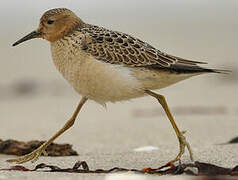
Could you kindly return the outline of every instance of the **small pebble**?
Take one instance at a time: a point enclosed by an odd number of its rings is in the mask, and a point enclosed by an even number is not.
[[[143,146],[141,147],[136,148],[133,150],[137,152],[148,151],[152,151],[160,149],[159,148],[155,146]]]

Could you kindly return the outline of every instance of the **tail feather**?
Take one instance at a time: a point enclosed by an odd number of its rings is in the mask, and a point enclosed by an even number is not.
[[[213,69],[205,68],[200,66],[194,65],[185,65],[179,64],[175,64],[168,67],[168,70],[173,71],[179,73],[187,73],[185,74],[190,73],[215,73],[228,74],[232,71],[227,70],[217,69]]]
[[[225,74],[229,74],[233,71],[228,70],[216,69],[211,69],[213,73],[218,73]]]
[[[188,64],[181,63],[169,64],[171,65],[166,67],[159,64],[156,64],[148,65],[145,67],[151,69],[155,69],[159,70],[160,69],[173,72],[176,73],[188,74],[199,73],[215,73],[228,74],[232,71],[229,70],[215,69],[206,68],[199,66],[194,63],[195,64],[189,64],[189,60],[187,63]],[[206,64],[203,62],[198,62],[198,63],[202,64]]]

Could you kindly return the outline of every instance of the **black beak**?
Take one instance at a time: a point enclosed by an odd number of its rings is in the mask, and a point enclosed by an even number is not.
[[[30,33],[16,42],[11,46],[15,46],[25,41],[35,38],[40,37],[38,36],[42,34],[42,32],[41,32],[34,31]]]

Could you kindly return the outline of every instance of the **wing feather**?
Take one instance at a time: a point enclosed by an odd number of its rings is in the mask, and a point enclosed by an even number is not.
[[[87,26],[81,29],[81,31],[89,40],[86,44],[87,48],[84,50],[93,56],[98,60],[113,64],[122,64],[126,66],[135,67],[164,68],[173,69],[177,67],[182,68],[190,67],[188,69],[198,69],[193,67],[199,67],[199,71],[201,68],[196,64],[206,64],[205,62],[195,61],[185,59],[167,54],[157,49],[145,42],[126,34],[114,31],[111,31],[101,27],[91,25],[87,25]]]

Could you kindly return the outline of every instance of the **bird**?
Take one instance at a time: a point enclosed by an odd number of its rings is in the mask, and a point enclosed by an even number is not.
[[[72,11],[66,8],[55,8],[47,11],[41,16],[38,28],[22,38],[13,44],[13,47],[25,41],[36,38],[41,38],[49,41],[51,49],[51,53],[54,64],[58,70],[74,89],[77,93],[81,95],[81,99],[77,107],[72,116],[59,131],[37,149],[26,155],[13,159],[7,160],[8,162],[23,163],[30,161],[35,162],[43,154],[47,155],[45,149],[59,136],[72,127],[83,105],[89,100],[93,101],[104,106],[109,102],[113,102],[124,101],[145,96],[150,96],[158,100],[167,116],[174,130],[178,140],[179,146],[179,151],[175,158],[169,162],[173,163],[180,160],[186,149],[188,150],[191,159],[193,162],[193,153],[189,143],[184,135],[185,131],[181,131],[178,127],[171,112],[164,96],[155,91],[166,87],[191,77],[207,73],[226,73],[226,70],[211,69],[200,66],[208,63],[190,60],[168,54],[157,49],[150,44],[128,34],[117,31],[110,30],[99,26],[86,23]]]

